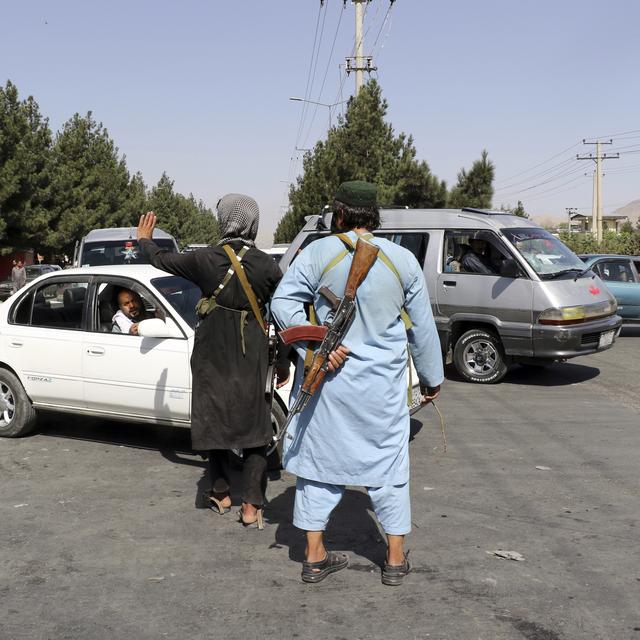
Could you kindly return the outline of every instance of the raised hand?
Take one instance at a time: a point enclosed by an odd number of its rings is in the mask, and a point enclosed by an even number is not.
[[[145,238],[151,240],[153,235],[153,231],[156,225],[157,219],[155,213],[151,211],[145,214],[141,215],[137,229],[137,239],[139,240]]]

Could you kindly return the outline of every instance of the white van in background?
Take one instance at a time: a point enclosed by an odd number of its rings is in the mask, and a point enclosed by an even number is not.
[[[93,229],[80,241],[76,243],[73,261],[73,267],[130,264],[147,264],[146,260],[141,253],[138,247],[135,227]],[[174,237],[162,230],[155,228],[153,238],[157,245],[171,252],[180,252]]]

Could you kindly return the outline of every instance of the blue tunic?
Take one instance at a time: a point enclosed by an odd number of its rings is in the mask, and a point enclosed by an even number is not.
[[[355,319],[342,343],[351,350],[348,359],[337,372],[327,375],[323,384],[302,413],[294,418],[284,442],[284,466],[287,471],[306,479],[341,485],[381,486],[403,484],[409,480],[409,416],[407,404],[407,338],[420,382],[429,386],[440,385],[444,377],[440,345],[421,268],[411,252],[385,239],[375,238],[372,242],[379,246],[399,272],[401,281],[379,258],[356,293],[357,309]],[[282,279],[273,297],[271,308],[280,328],[308,324],[304,304],[313,302],[320,322],[324,321],[331,310],[329,303],[317,293],[321,286],[328,286],[338,297],[343,294],[352,258],[351,253],[323,275],[324,268],[346,248],[339,238],[332,236],[314,241],[295,260]],[[413,327],[408,333],[400,316],[403,305],[412,319]],[[302,380],[302,366],[298,366],[292,396],[296,395]],[[305,345],[296,345],[299,356],[303,358]],[[350,231],[349,236],[355,243],[358,234]]]

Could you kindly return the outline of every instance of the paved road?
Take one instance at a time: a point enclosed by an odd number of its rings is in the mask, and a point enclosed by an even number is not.
[[[515,368],[503,384],[486,388],[449,379],[440,404],[447,421],[448,452],[444,454],[434,411],[428,407],[416,414],[412,452],[413,531],[409,544],[415,571],[400,589],[381,586],[378,567],[385,551],[365,494],[350,490],[327,531],[331,547],[349,552],[351,568],[311,587],[298,582],[304,539],[289,523],[294,481],[286,474],[271,480],[267,530],[244,530],[232,518],[193,508],[198,490],[203,487],[204,463],[189,453],[186,431],[48,417],[37,435],[19,440],[0,440],[0,568],[0,639],[125,639],[189,638],[412,639],[491,640],[640,639],[640,576],[638,452],[640,448],[640,329],[627,329],[613,350],[536,372]],[[501,559],[486,552],[499,549],[517,551],[526,558],[523,562]]]

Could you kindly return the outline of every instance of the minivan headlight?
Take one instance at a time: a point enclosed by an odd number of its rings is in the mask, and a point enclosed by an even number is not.
[[[612,299],[607,301],[586,305],[552,308],[546,310],[541,313],[538,318],[539,324],[559,326],[577,324],[612,315],[617,311],[617,302]]]

